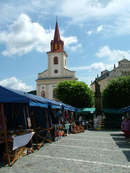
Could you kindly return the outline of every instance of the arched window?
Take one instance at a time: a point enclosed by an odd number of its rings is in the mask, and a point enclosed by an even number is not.
[[[58,57],[54,57],[54,64],[58,64]]]
[[[45,91],[41,91],[41,96],[44,97],[45,97]]]

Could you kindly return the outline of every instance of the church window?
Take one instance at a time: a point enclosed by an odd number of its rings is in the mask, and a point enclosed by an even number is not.
[[[45,91],[41,91],[41,96],[44,97],[45,97]]]
[[[55,68],[54,73],[58,73],[58,70],[56,69]]]
[[[54,59],[54,64],[58,64],[58,57],[55,56]]]

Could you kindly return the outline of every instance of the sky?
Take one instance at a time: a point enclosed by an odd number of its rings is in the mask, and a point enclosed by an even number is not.
[[[56,20],[57,15],[61,38],[65,44],[64,48],[68,56],[67,59],[67,68],[76,71],[76,76],[79,81],[83,81],[89,85],[96,77],[100,75],[102,70],[113,70],[114,64],[118,67],[118,61],[125,58],[130,60],[130,0],[56,0],[1,0],[0,3],[1,10],[0,17],[0,85],[25,91],[36,90],[36,83],[37,75],[48,68],[48,58],[46,52],[50,50],[50,41],[53,39]]]

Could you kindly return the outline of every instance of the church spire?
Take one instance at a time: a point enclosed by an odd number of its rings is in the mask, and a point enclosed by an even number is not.
[[[60,36],[58,24],[57,20],[56,19],[56,24],[55,28],[54,39],[55,43],[57,41],[60,41]]]
[[[54,38],[51,42],[51,52],[63,52],[64,50],[64,42],[60,39],[60,35],[59,28],[57,20],[56,21],[55,30],[54,37]]]

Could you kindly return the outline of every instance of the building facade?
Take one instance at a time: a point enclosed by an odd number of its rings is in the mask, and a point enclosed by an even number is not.
[[[55,99],[55,92],[56,84],[61,81],[70,80],[77,80],[77,78],[75,76],[75,71],[69,71],[71,70],[67,69],[66,63],[67,65],[67,55],[65,51],[64,50],[64,42],[61,40],[60,35],[58,24],[57,20],[56,23],[54,36],[54,39],[52,40],[50,45],[51,49],[48,53],[47,51],[48,57],[48,69],[38,74],[38,79],[36,80],[37,88],[37,95],[40,96],[46,97],[50,99]]]
[[[124,59],[118,62],[118,66],[116,67],[115,68],[115,64],[113,70],[111,71],[106,70],[101,72],[101,76],[99,77],[97,77],[98,83],[100,84],[100,88],[102,92],[103,91],[105,87],[106,87],[110,80],[111,80],[117,77],[124,76],[130,76],[130,61],[126,59]],[[93,81],[90,86],[93,91],[95,91],[95,81]]]

